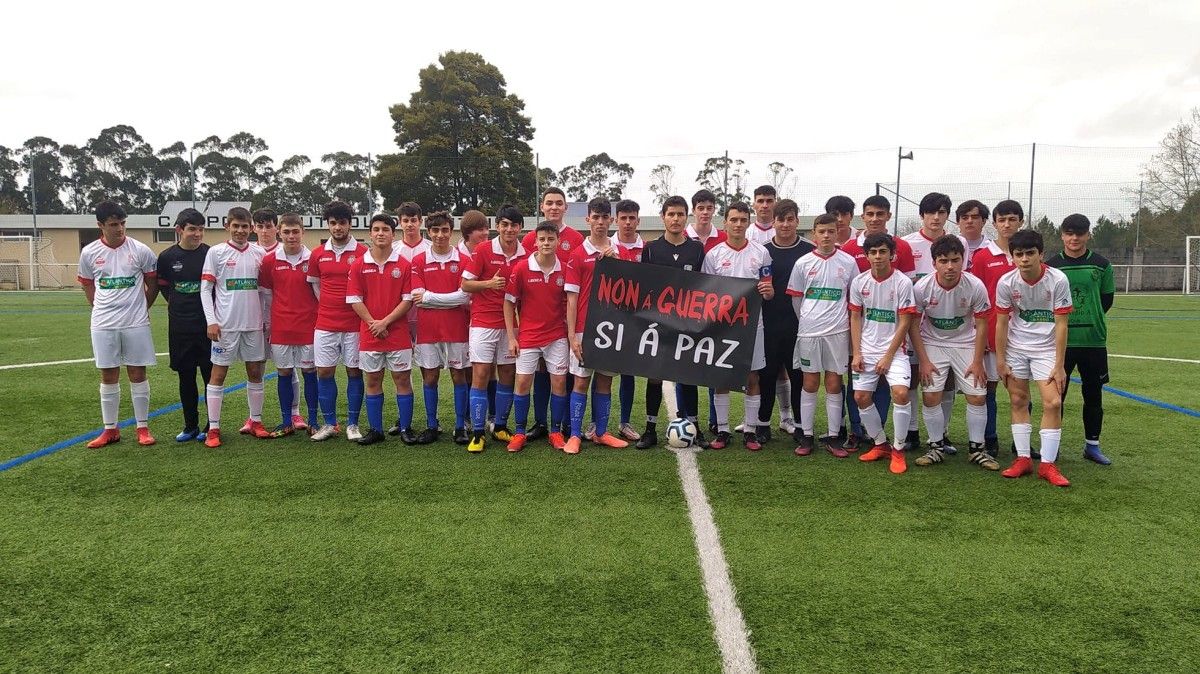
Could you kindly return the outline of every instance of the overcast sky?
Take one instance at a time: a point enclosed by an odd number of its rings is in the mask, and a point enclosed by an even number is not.
[[[5,8],[7,65],[0,73],[0,144],[12,147],[37,134],[78,145],[113,123],[130,123],[154,146],[247,130],[268,140],[273,158],[340,150],[380,153],[395,151],[388,105],[406,101],[418,85],[418,72],[447,50],[473,50],[498,67],[532,119],[541,165],[557,169],[602,150],[639,168],[630,190],[644,194],[648,169],[659,162],[680,165],[678,191],[690,193],[695,168],[705,156],[726,150],[765,165],[769,154],[879,149],[847,164],[837,158],[795,156],[784,161],[834,178],[895,179],[895,147],[943,148],[1041,144],[1150,147],[1200,100],[1200,2],[1028,2],[622,3],[400,2],[266,3],[246,2],[171,3],[115,1],[97,3],[21,2]],[[952,174],[963,181],[1003,180],[1019,170],[988,171],[998,163],[1028,166],[1028,148],[979,154],[980,173],[965,158]],[[1063,182],[1121,181],[1142,152],[1112,151],[1112,170],[1086,155],[1080,169],[1061,170]],[[917,179],[949,179],[932,173],[934,153],[920,153],[905,169]]]

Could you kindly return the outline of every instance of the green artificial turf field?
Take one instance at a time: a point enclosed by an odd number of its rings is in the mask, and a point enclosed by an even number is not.
[[[167,671],[593,670],[713,671],[721,668],[675,459],[671,452],[591,448],[571,458],[538,443],[512,456],[493,443],[478,457],[449,442],[410,449],[393,440],[364,449],[340,440],[317,444],[300,437],[260,442],[227,431],[222,449],[173,443],[182,416],[173,410],[151,420],[160,445],[144,449],[129,440],[97,452],[77,444],[0,472],[0,671]],[[968,465],[962,453],[940,466],[892,476],[882,464],[791,455],[791,442],[776,438],[758,455],[735,449],[700,454],[700,468],[759,667],[765,671],[1188,671],[1200,668],[1200,476],[1193,449],[1200,418],[1107,393],[1104,448],[1115,464],[1106,469],[1083,461],[1078,387],[1068,397],[1061,468],[1074,485],[1060,490],[1033,478],[1011,481]],[[0,370],[0,464],[98,428],[97,375],[90,362]],[[89,358],[88,315],[82,293],[0,293],[0,365]],[[1110,353],[1199,360],[1200,298],[1120,295],[1110,317]],[[1140,396],[1200,411],[1199,364],[1111,357],[1112,387]],[[151,372],[153,409],[178,400],[165,355]],[[240,391],[226,395],[226,420],[242,418],[246,396]],[[165,310],[153,309],[156,343],[165,351]],[[274,385],[267,383],[266,420],[277,421]],[[966,441],[960,400],[950,437]],[[1001,394],[1001,439],[1008,443],[1006,400]],[[131,416],[125,383],[121,418]],[[443,426],[452,414],[444,392]]]

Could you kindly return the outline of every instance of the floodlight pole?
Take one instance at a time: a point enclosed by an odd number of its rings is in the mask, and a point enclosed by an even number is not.
[[[194,156],[194,150],[189,148],[190,187],[192,207],[194,210],[196,207],[195,179]]]
[[[1139,192],[1137,208],[1135,215],[1135,249],[1140,246],[1140,215],[1143,205],[1143,193],[1144,181],[1139,181]]]
[[[1033,199],[1034,181],[1036,161],[1036,142],[1033,142],[1031,150],[1031,163],[1030,176],[1029,199],[1028,209],[1029,211],[1029,222],[1031,228],[1036,228],[1036,222],[1033,217],[1034,212],[1033,205]]]
[[[38,238],[37,211],[36,178],[36,171],[35,166],[36,156],[32,156],[30,163],[30,181],[31,203],[34,237]]]
[[[539,202],[541,198],[540,175],[540,154],[535,152],[535,204]]]
[[[895,193],[894,195],[896,203],[895,208],[893,224],[893,235],[898,234],[899,218],[899,210],[901,199],[900,190],[902,161],[905,159],[913,160],[914,156],[911,150],[905,155],[902,146],[899,146],[897,157],[897,173]]]
[[[374,210],[371,163],[371,153],[367,152],[367,200],[368,210],[370,214],[374,214]]]

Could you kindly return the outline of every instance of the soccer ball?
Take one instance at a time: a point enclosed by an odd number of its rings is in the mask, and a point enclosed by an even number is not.
[[[685,418],[678,418],[671,421],[666,432],[666,439],[669,446],[676,448],[686,448],[692,446],[695,442],[698,432],[697,427],[695,423]]]

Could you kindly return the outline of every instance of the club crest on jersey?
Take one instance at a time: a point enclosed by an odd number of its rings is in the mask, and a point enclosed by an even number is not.
[[[309,266],[308,262],[304,262],[301,266],[301,271],[307,273],[309,268]]]
[[[870,289],[869,288],[864,286],[861,291],[862,296],[865,297],[870,297],[871,293]]]
[[[693,265],[689,264],[684,264],[683,269],[687,271],[692,271],[693,269]]]
[[[570,243],[566,241],[563,241],[560,245],[561,249],[565,251],[569,251],[570,249]]]
[[[451,263],[449,267],[450,272],[453,273],[457,273],[459,268],[457,263]]]
[[[564,286],[564,278],[560,276],[556,280],[556,285],[562,287],[560,286]]]
[[[94,264],[99,267],[104,265],[106,261],[105,258],[101,257],[96,260]]]
[[[1014,301],[1016,301],[1022,299],[1022,295],[1020,291],[1014,290],[1012,293],[1012,297]]]
[[[1045,301],[1050,301],[1052,296],[1051,292],[1047,289],[1044,294],[1045,296]]]
[[[391,270],[391,274],[392,278],[397,279],[400,277],[400,271],[398,268],[394,268]]]
[[[936,298],[931,298],[928,303],[928,306],[933,307],[935,307],[939,305],[939,300]]]
[[[348,264],[354,264],[356,260],[356,256],[352,254],[348,258]]]

